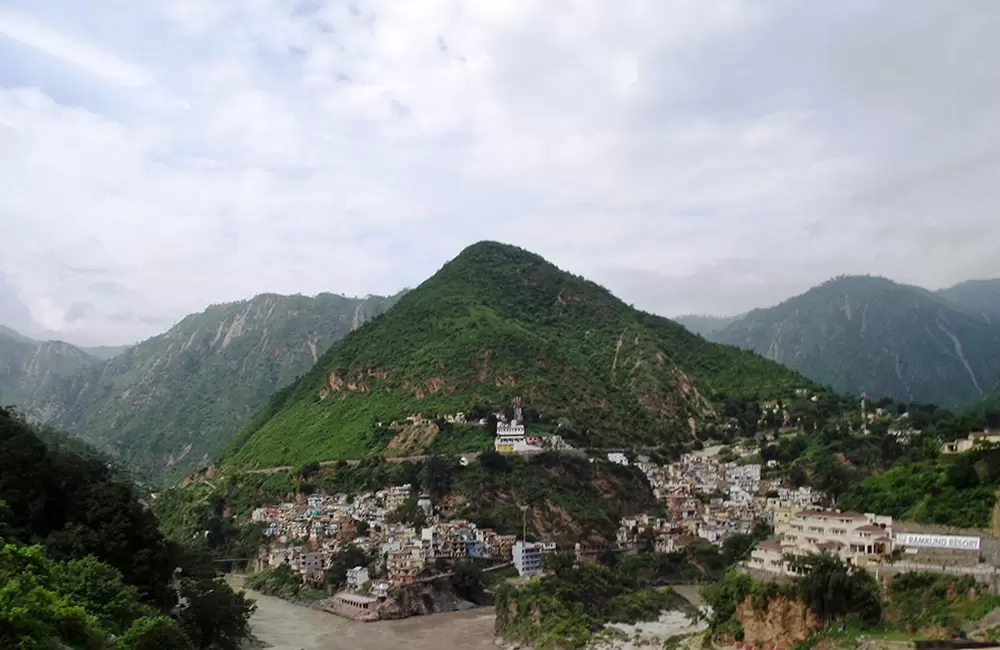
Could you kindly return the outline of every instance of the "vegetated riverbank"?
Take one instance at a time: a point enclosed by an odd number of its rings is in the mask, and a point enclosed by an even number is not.
[[[257,608],[251,620],[252,631],[259,641],[248,648],[262,648],[269,650],[494,650],[494,613],[492,607],[483,607],[463,612],[442,613],[431,616],[420,616],[401,620],[366,623],[350,621],[312,608],[302,607],[281,599],[247,590],[247,595],[256,602]],[[231,578],[231,583],[237,586],[243,584],[240,578]]]

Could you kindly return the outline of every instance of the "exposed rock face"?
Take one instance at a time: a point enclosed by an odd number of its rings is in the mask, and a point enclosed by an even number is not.
[[[402,588],[398,598],[389,600],[379,611],[379,618],[383,620],[399,619],[413,616],[426,615],[444,612],[461,611],[474,608],[475,604],[458,597],[449,587],[442,587],[433,582],[420,585],[413,585]]]
[[[813,612],[800,601],[785,597],[780,597],[769,600],[765,610],[754,607],[753,600],[749,597],[737,606],[736,614],[742,625],[744,633],[744,641],[759,647],[772,646],[787,649],[808,638],[812,632],[821,628],[822,624]]]

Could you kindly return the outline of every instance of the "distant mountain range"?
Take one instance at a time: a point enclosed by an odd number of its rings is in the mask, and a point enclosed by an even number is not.
[[[973,281],[935,293],[875,277],[838,277],[779,305],[732,318],[684,317],[677,319],[700,337],[670,320],[633,310],[598,285],[564,272],[529,251],[483,241],[468,248],[417,289],[391,297],[350,298],[329,294],[310,297],[263,294],[250,300],[215,306],[186,318],[165,333],[125,349],[83,348],[56,341],[39,342],[0,325],[0,404],[14,404],[34,420],[75,433],[149,477],[170,481],[225,455],[228,463],[262,466],[315,460],[478,448],[487,442],[482,430],[465,427],[406,427],[406,418],[505,408],[513,396],[522,396],[537,430],[561,431],[572,443],[585,446],[652,445],[681,441],[719,420],[719,405],[731,397],[750,400],[787,397],[795,388],[825,384],[839,391],[960,407],[1000,395],[1000,281]]]
[[[428,449],[477,450],[492,442],[479,427],[416,422],[474,410],[484,414],[509,406],[514,396],[522,397],[529,429],[538,432],[559,432],[572,446],[606,448],[689,442],[697,430],[719,419],[716,407],[726,398],[792,398],[796,389],[812,386],[804,377],[760,356],[704,340],[670,320],[633,309],[596,284],[563,271],[531,252],[492,242],[482,242],[469,247],[429,279],[403,296],[392,309],[333,345],[306,375],[278,393],[233,442],[223,462],[241,466],[269,466],[342,458],[421,453]]]
[[[188,316],[165,333],[132,346],[109,359],[99,358],[114,353],[108,349],[87,351],[64,342],[36,342],[6,328],[0,331],[0,402],[17,405],[32,419],[75,433],[149,477],[177,478],[212,460],[272,393],[306,372],[331,343],[391,306],[398,297],[348,298],[328,293],[313,297],[262,294],[250,300],[214,306],[201,313]]]
[[[878,277],[845,275],[827,282],[773,307],[754,310],[740,317],[724,319],[682,317],[677,319],[710,340],[746,348],[779,362],[837,390],[941,405],[954,408],[965,407],[1000,392],[1000,280],[970,281],[936,292]]]

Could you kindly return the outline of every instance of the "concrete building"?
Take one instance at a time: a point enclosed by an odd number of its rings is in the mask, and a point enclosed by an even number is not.
[[[495,450],[500,453],[514,453],[528,451],[541,451],[540,438],[526,435],[523,423],[515,421],[510,423],[498,422],[494,446]]]
[[[530,576],[540,574],[542,569],[542,544],[530,543],[519,540],[514,545],[512,551],[513,559],[513,563],[520,576]]]
[[[424,547],[418,543],[408,543],[398,550],[390,552],[387,557],[386,564],[389,581],[393,584],[400,584],[411,582],[423,569],[425,565],[425,556]]]
[[[803,555],[827,551],[838,556],[846,563],[861,566],[885,560],[893,552],[892,518],[848,511],[814,510],[805,510],[797,513],[787,524],[787,531],[779,538],[763,542],[754,550],[748,563],[749,568],[776,573],[791,573],[784,559],[785,555]]]
[[[326,559],[325,554],[321,552],[300,553],[295,561],[296,567],[301,574],[304,580],[322,580]]]
[[[966,439],[961,439],[942,444],[941,449],[941,454],[950,454],[963,453],[972,450],[976,445],[992,444],[996,444],[1000,443],[1000,431],[985,431],[970,433]]]
[[[620,452],[612,452],[607,454],[608,461],[617,464],[624,466],[629,466],[629,461],[625,454]]]
[[[366,582],[367,583],[371,581],[367,567],[361,566],[357,566],[349,570],[346,572],[346,580],[348,588],[354,591],[360,591]]]

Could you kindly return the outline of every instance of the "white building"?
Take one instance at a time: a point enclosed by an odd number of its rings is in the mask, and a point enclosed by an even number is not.
[[[513,453],[527,451],[540,451],[543,449],[537,441],[527,436],[523,423],[516,421],[509,423],[498,422],[495,440],[495,451],[502,453]]]
[[[613,452],[607,454],[608,461],[624,466],[629,466],[629,461],[627,457],[626,457],[624,453],[617,452]]]
[[[963,453],[971,450],[978,445],[996,444],[1000,443],[1000,432],[986,430],[988,431],[970,433],[966,439],[961,439],[942,444],[941,449],[941,454],[950,454]]]
[[[748,565],[752,568],[775,573],[790,573],[789,568],[784,560],[784,555],[804,555],[826,551],[838,556],[846,563],[861,566],[887,558],[893,552],[892,518],[869,513],[863,514],[849,511],[815,510],[798,511],[788,523],[785,532],[780,538],[762,543],[752,553]]]
[[[542,569],[542,544],[524,542],[519,540],[513,545],[513,563],[520,576],[531,576],[540,574]]]
[[[354,591],[360,591],[364,584],[370,582],[370,578],[368,568],[364,566],[357,566],[347,570],[346,576],[346,580],[348,588]]]

